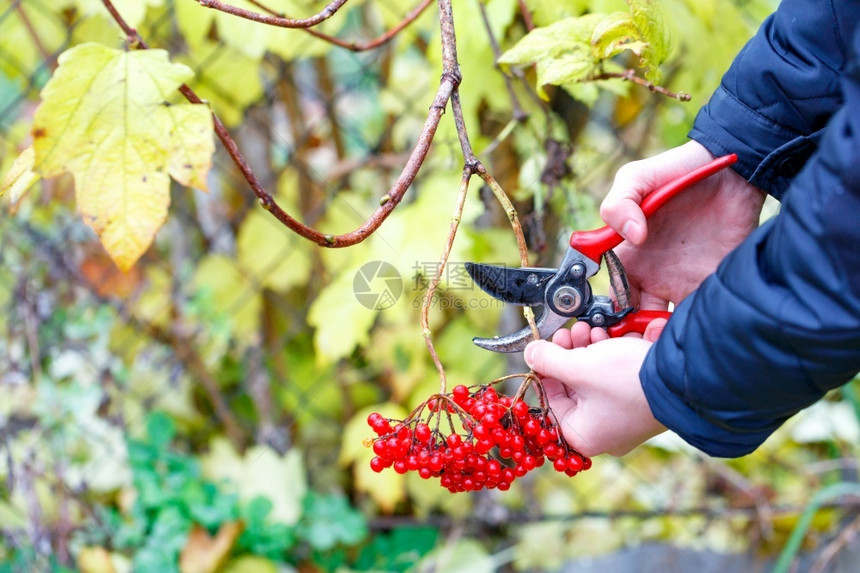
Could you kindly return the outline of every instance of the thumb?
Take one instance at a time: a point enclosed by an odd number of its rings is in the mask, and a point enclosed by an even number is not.
[[[535,341],[528,344],[524,353],[524,360],[529,367],[542,376],[562,380],[568,380],[571,376],[570,354],[572,351],[555,344],[545,341]]]

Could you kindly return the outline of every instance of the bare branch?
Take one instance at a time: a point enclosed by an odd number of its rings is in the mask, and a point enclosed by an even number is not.
[[[284,28],[308,28],[316,25],[330,18],[342,7],[346,4],[347,0],[333,0],[320,12],[310,17],[302,19],[293,19],[282,16],[267,14],[262,14],[233,6],[217,0],[196,0],[201,6],[223,12],[231,15],[267,25]]]
[[[321,246],[335,248],[350,246],[362,242],[376,230],[400,202],[414,180],[428,153],[437,128],[453,91],[459,85],[460,76],[455,53],[454,58],[443,58],[443,76],[420,135],[404,168],[388,193],[382,196],[379,207],[362,226],[350,232],[339,235],[324,234],[303,224],[281,208],[255,175],[234,140],[218,117],[213,114],[214,130],[232,159],[258,198],[262,206],[283,224],[299,235]],[[134,28],[128,25],[110,0],[101,0],[114,20],[126,34],[131,45],[139,49],[148,49],[147,45]],[[178,88],[188,101],[195,103],[205,103],[187,84]]]
[[[691,100],[691,95],[683,92],[673,92],[664,88],[636,75],[634,69],[628,69],[623,72],[604,72],[591,77],[586,81],[596,81],[610,79],[620,79],[630,81],[646,88],[651,92],[658,93],[683,102],[687,102]]]

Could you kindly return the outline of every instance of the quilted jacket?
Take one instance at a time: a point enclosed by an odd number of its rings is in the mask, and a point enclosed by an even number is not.
[[[738,153],[737,172],[781,201],[780,213],[759,228],[723,261],[716,272],[678,306],[658,342],[652,346],[639,375],[654,416],[694,446],[713,456],[736,457],[753,451],[790,416],[820,399],[826,392],[851,380],[860,369],[860,25],[860,1],[784,0],[735,59],[709,103],[699,112],[690,135],[716,155]]]

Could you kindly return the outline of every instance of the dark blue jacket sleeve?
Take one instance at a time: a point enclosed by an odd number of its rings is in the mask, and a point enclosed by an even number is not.
[[[761,227],[725,259],[716,272],[679,305],[658,342],[651,349],[639,374],[653,415],[693,445],[714,456],[734,457],[751,452],[790,416],[821,398],[827,391],[849,381],[860,369],[860,60],[860,34],[853,35],[853,47],[842,72],[838,109],[821,129],[818,148],[784,193],[781,213]]]
[[[845,65],[854,26],[860,16],[860,2],[848,0],[813,1],[805,0],[782,0],[776,12],[765,21],[755,36],[738,55],[706,106],[699,112],[690,135],[717,156],[734,152],[740,156],[735,169],[750,182],[780,199],[789,184],[818,146],[824,126],[843,101],[839,80]]]

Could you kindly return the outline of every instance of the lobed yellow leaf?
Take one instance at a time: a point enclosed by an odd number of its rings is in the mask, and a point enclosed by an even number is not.
[[[94,229],[113,260],[122,270],[128,270],[150,246],[156,233],[166,219],[169,202],[169,175],[182,184],[204,188],[214,146],[211,114],[205,105],[171,103],[177,89],[194,74],[184,65],[171,63],[163,50],[126,52],[87,42],[68,50],[59,57],[59,67],[41,92],[42,101],[34,115],[33,132],[35,156],[34,171],[46,178],[70,171],[75,179],[77,205],[86,223]]]

